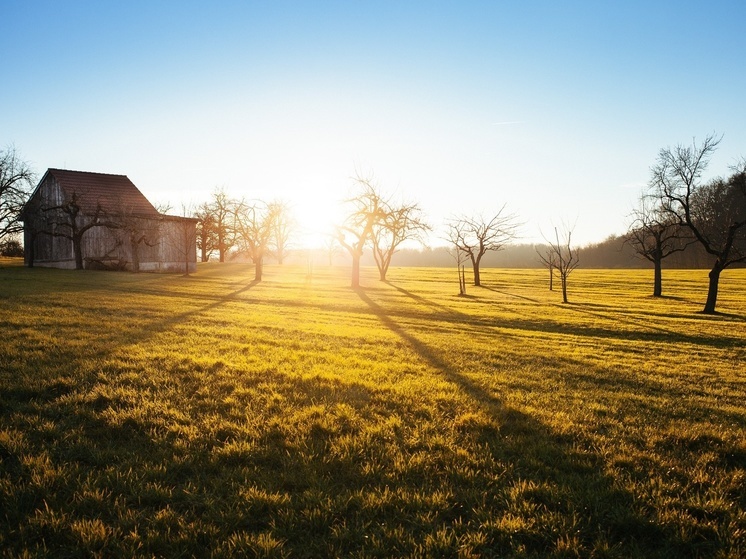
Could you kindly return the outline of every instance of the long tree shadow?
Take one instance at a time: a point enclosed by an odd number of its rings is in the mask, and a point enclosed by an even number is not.
[[[400,293],[408,297],[417,303],[425,306],[429,309],[437,309],[444,315],[461,322],[466,323],[474,321],[474,317],[465,313],[454,310],[454,309],[441,304],[403,288],[387,280],[388,281],[383,282],[393,288]],[[359,289],[357,293],[362,293]]]
[[[507,296],[524,300],[534,303],[540,303],[537,299],[509,292],[504,291],[491,287],[481,284],[483,285],[478,286],[486,290],[491,291]]]
[[[460,328],[466,327],[480,329],[499,327],[503,329],[524,330],[538,333],[570,335],[592,338],[622,340],[633,342],[666,343],[687,343],[717,348],[739,347],[744,343],[741,337],[721,335],[711,337],[690,334],[630,320],[621,320],[636,328],[623,331],[613,326],[614,321],[620,321],[616,316],[595,312],[595,316],[609,321],[608,327],[569,323],[547,316],[536,318],[501,318],[499,323],[489,316],[471,315],[434,304],[435,309],[442,310],[440,314],[429,311],[413,310],[409,308],[397,308],[388,312],[388,316],[405,319],[426,320],[436,314],[438,321]],[[295,301],[291,302],[278,300],[273,303],[277,306],[316,308],[323,311],[334,310],[356,310],[352,305],[348,307],[303,301],[299,302]],[[594,315],[594,311],[562,305],[561,308]],[[429,299],[411,293],[412,298],[423,305],[429,305]],[[409,291],[393,286],[399,291],[406,295]]]
[[[190,303],[197,301],[208,301],[208,303],[200,306],[169,315],[162,319],[153,320],[142,325],[140,331],[129,337],[128,341],[130,345],[152,338],[153,335],[166,331],[195,317],[211,311],[231,302],[241,301],[240,296],[260,283],[258,280],[252,280],[234,291],[223,295],[209,296],[196,296],[192,294],[175,294],[171,293],[165,294],[159,293],[170,298],[184,298]]]
[[[644,505],[637,504],[631,494],[619,488],[619,482],[603,473],[604,458],[594,453],[579,451],[591,445],[580,435],[557,434],[531,416],[507,405],[495,394],[461,372],[437,350],[431,347],[399,324],[361,289],[357,294],[384,326],[401,338],[436,372],[460,388],[475,404],[496,418],[499,428],[493,429],[483,426],[479,427],[479,438],[496,460],[510,460],[514,478],[504,480],[504,483],[525,483],[534,489],[524,495],[527,507],[539,507],[574,519],[581,544],[589,553],[599,541],[612,541],[620,556],[655,557],[679,556],[686,546],[675,534],[668,534],[643,513]],[[552,546],[557,543],[541,538],[537,540],[526,534],[494,534],[492,556],[516,553],[517,549],[525,549],[528,555],[553,556]]]

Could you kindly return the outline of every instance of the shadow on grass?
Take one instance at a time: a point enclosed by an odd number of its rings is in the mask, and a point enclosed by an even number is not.
[[[151,338],[154,334],[171,329],[172,327],[201,314],[208,312],[228,303],[240,300],[240,296],[260,283],[258,280],[252,280],[238,289],[228,294],[219,296],[199,296],[192,294],[178,294],[170,293],[162,295],[171,298],[177,297],[183,298],[193,303],[196,300],[211,301],[207,304],[178,313],[173,314],[164,319],[152,321],[143,325],[140,333],[135,336],[136,339],[130,339],[130,343]]]
[[[484,285],[483,284],[478,287],[486,290],[495,292],[506,296],[520,299],[539,304],[540,302],[536,299],[529,297],[517,294],[504,291]]]
[[[741,338],[721,335],[712,337],[694,335],[678,332],[653,325],[620,318],[611,314],[595,313],[596,317],[610,321],[608,327],[566,323],[554,316],[543,317],[538,319],[500,318],[499,322],[489,316],[477,316],[459,312],[446,307],[442,312],[416,311],[398,308],[388,311],[388,316],[406,319],[426,320],[435,319],[454,328],[472,328],[482,330],[498,327],[505,329],[523,330],[540,333],[566,335],[593,338],[620,340],[634,344],[635,342],[664,343],[686,343],[717,348],[741,347],[743,343]],[[356,308],[302,301],[279,301],[273,301],[273,305],[294,308],[301,306],[326,311],[331,310],[342,311],[347,310],[355,312]],[[622,331],[612,325],[614,321],[623,321],[636,328],[643,328],[649,331],[644,331],[639,329]],[[567,305],[556,305],[560,308],[593,315],[594,311],[579,308],[571,303]],[[428,305],[428,299],[415,295],[423,305]],[[406,295],[407,291],[394,286],[399,291]],[[440,310],[439,305],[431,305],[433,309]]]
[[[460,372],[436,350],[427,345],[402,326],[362,290],[357,290],[357,294],[384,326],[397,335],[415,351],[431,368],[465,392],[476,406],[497,419],[499,429],[482,428],[479,437],[495,459],[510,461],[512,475],[502,480],[502,484],[521,483],[532,489],[522,495],[526,507],[538,507],[552,514],[558,514],[574,519],[578,548],[592,555],[598,551],[593,546],[611,543],[615,555],[634,557],[676,556],[685,547],[678,537],[668,534],[643,514],[631,495],[620,489],[614,479],[603,474],[604,462],[602,456],[579,450],[585,447],[582,437],[557,434],[527,414],[506,406],[500,398]],[[523,549],[530,555],[550,556],[557,552],[553,548],[558,542],[534,533],[498,533],[492,533],[492,546],[484,549],[494,556]],[[467,503],[459,521],[470,521]]]
[[[417,303],[425,306],[430,309],[437,309],[442,313],[458,320],[466,322],[473,320],[473,317],[465,313],[460,312],[417,294],[403,288],[387,280],[384,283],[393,288],[400,293],[408,297]],[[457,297],[471,297],[467,294],[462,294]],[[358,294],[363,293],[361,290],[357,290]]]

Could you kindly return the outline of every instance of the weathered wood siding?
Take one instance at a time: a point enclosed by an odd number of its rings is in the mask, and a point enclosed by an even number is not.
[[[117,215],[109,216],[109,221],[131,224],[129,228],[114,228],[110,226],[94,226],[83,233],[81,245],[85,268],[107,267],[133,269],[133,248],[131,238],[132,231],[147,231],[147,241],[136,245],[140,271],[192,273],[196,270],[196,220],[171,216],[161,216],[157,219],[135,218],[135,227],[132,217],[117,220]],[[27,266],[32,258],[34,266],[66,268],[74,268],[75,264],[72,240],[53,234],[57,232],[71,233],[69,228],[57,225],[67,217],[61,210],[49,210],[65,203],[65,194],[53,177],[49,176],[39,186],[27,205],[24,217],[24,237]],[[92,216],[78,216],[78,224],[82,226],[90,222]]]
[[[27,209],[31,212],[24,215],[24,240],[26,265],[33,256],[34,265],[68,268],[75,268],[72,240],[53,234],[59,231],[55,222],[59,220],[60,212],[47,209],[62,205],[64,199],[64,195],[57,181],[51,176],[47,176],[34,193],[32,198],[27,205]]]
[[[161,224],[161,231],[159,245],[159,261],[162,271],[186,273],[187,269],[190,273],[195,271],[197,258],[196,249],[196,220],[174,217],[166,217]]]

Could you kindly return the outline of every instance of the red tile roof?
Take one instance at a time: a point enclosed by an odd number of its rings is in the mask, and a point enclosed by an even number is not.
[[[100,173],[76,171],[50,168],[41,182],[50,174],[69,197],[75,193],[82,211],[86,213],[94,213],[98,207],[109,213],[115,214],[125,212],[140,216],[150,216],[155,217],[160,215],[156,209],[130,180],[127,176]]]

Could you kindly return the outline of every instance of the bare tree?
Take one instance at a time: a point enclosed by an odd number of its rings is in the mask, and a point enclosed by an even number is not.
[[[456,247],[447,250],[455,259],[457,264],[457,270],[459,286],[459,296],[465,296],[467,292],[466,289],[465,264],[467,259],[467,255]]]
[[[567,280],[572,271],[577,268],[579,261],[579,249],[572,246],[571,238],[574,228],[563,227],[561,236],[557,226],[554,230],[555,234],[553,240],[546,239],[549,245],[549,251],[547,255],[548,261],[554,263],[554,267],[559,275],[561,282],[563,302],[568,304],[567,289]]]
[[[289,254],[292,240],[297,228],[297,223],[293,217],[290,205],[287,201],[276,201],[272,204],[275,209],[275,214],[273,222],[271,240],[271,253],[281,266],[284,260]]]
[[[339,252],[340,246],[336,234],[330,234],[326,236],[323,244],[323,248],[326,255],[328,259],[328,264],[331,268],[334,258]]]
[[[679,224],[688,227],[695,239],[714,260],[709,276],[708,295],[703,311],[706,315],[715,313],[721,272],[733,264],[746,261],[746,250],[744,236],[746,229],[746,160],[733,168],[734,173],[727,179],[717,178],[708,183],[701,182],[703,174],[709,164],[709,160],[722,138],[711,134],[698,146],[694,140],[691,146],[679,145],[673,148],[665,148],[660,151],[656,165],[652,169],[651,188],[660,201],[664,212]]]
[[[374,259],[378,268],[380,281],[385,281],[387,272],[392,258],[402,243],[408,240],[417,240],[421,242],[423,234],[432,229],[423,219],[421,210],[418,205],[413,203],[392,207],[390,203],[382,201],[383,213],[380,220],[374,225],[371,237],[372,241]]]
[[[246,253],[255,265],[255,281],[261,281],[263,276],[263,266],[264,258],[269,251],[276,218],[280,210],[276,204],[269,204],[259,201],[248,202],[242,201],[235,206],[235,220],[236,234],[239,250]]]
[[[44,234],[69,239],[72,243],[75,265],[75,269],[80,270],[84,268],[84,257],[82,245],[82,239],[86,232],[95,227],[107,227],[113,229],[119,228],[119,223],[112,219],[98,202],[90,214],[84,214],[81,209],[80,195],[74,191],[70,195],[65,197],[61,204],[53,206],[39,208],[46,216],[44,229],[38,232]]]
[[[218,250],[219,245],[218,230],[217,222],[214,214],[212,208],[209,203],[202,203],[194,216],[198,219],[196,231],[196,242],[200,257],[201,262],[207,262],[214,251]]]
[[[359,176],[355,179],[362,192],[345,202],[351,208],[344,224],[337,226],[337,240],[341,246],[347,250],[352,258],[352,275],[351,286],[357,289],[360,285],[360,261],[364,248],[369,241],[373,233],[374,227],[382,222],[385,216],[385,201],[370,180]]]
[[[516,215],[504,213],[506,206],[504,205],[493,217],[488,220],[481,216],[473,218],[464,217],[453,219],[447,224],[448,230],[448,240],[460,251],[467,255],[472,265],[475,286],[481,286],[480,269],[480,264],[483,257],[488,251],[499,251],[508,243],[517,237],[519,227],[521,226]]]
[[[540,261],[549,271],[549,290],[553,292],[553,285],[554,271],[557,267],[555,259],[555,253],[550,245],[550,247],[542,247],[542,251],[536,246],[536,252]]]
[[[228,252],[236,243],[236,226],[235,219],[237,215],[236,208],[239,202],[229,197],[223,189],[216,189],[213,193],[211,202],[204,208],[211,213],[217,241],[217,246],[219,262],[224,262]]]
[[[160,229],[161,221],[153,216],[143,216],[136,213],[130,208],[126,208],[121,205],[115,216],[109,221],[109,227],[113,229],[118,229],[124,232],[129,246],[131,258],[131,268],[133,273],[139,273],[140,269],[140,249],[143,245],[150,247],[156,246],[161,241],[161,233]]]
[[[643,195],[640,200],[640,205],[633,213],[633,219],[626,237],[625,242],[631,245],[637,255],[651,262],[654,267],[654,278],[653,297],[662,297],[662,260],[677,252],[681,252],[694,241],[686,228],[658,205],[654,204],[650,197]]]
[[[14,147],[11,146],[0,152],[0,242],[7,238],[12,237],[23,231],[23,226],[20,220],[20,213],[34,186],[36,176],[29,164],[22,160]]]

